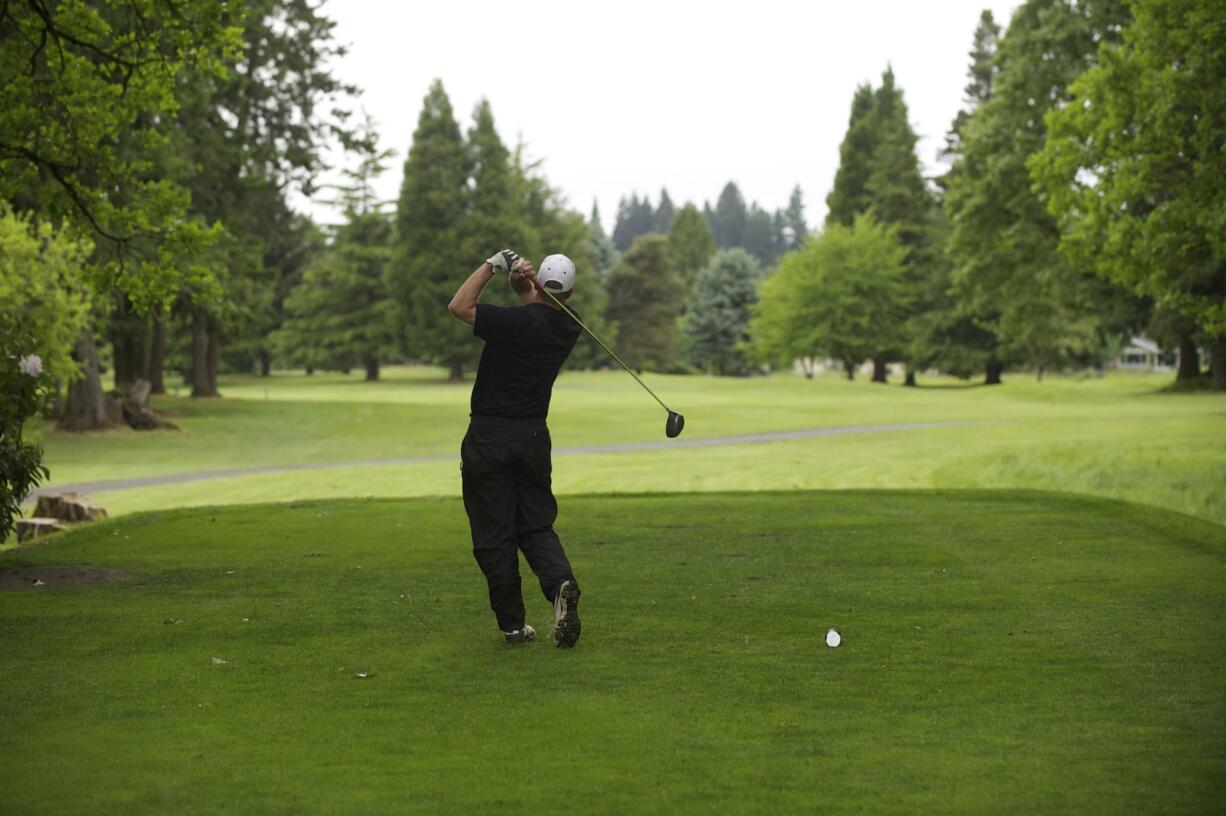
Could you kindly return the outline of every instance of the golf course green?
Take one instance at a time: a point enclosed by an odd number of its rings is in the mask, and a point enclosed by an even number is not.
[[[443,383],[438,369],[397,368],[376,384],[340,374],[226,378],[221,401],[169,395],[154,402],[180,429],[71,435],[36,426],[55,488],[83,484],[113,518],[0,552],[0,697],[0,813],[543,813],[950,813],[1219,812],[1226,793],[1226,403],[1212,393],[1164,394],[1165,376],[1017,379],[992,389],[939,380],[915,389],[785,375],[748,379],[646,375],[688,420],[681,440],[663,439],[663,413],[616,372],[564,373],[551,406],[560,531],[583,587],[583,638],[573,651],[550,646],[552,611],[523,567],[533,643],[508,647],[494,627],[459,498],[458,445],[466,422],[468,386]],[[815,430],[828,435],[730,442],[724,437]],[[828,628],[842,633],[839,648],[824,645]]]
[[[514,648],[503,643],[485,606],[483,581],[472,562],[458,499],[342,500],[144,513],[98,523],[0,556],[3,571],[82,565],[123,571],[127,579],[94,587],[43,587],[0,593],[0,639],[7,652],[0,678],[0,813],[525,813],[957,813],[1214,812],[1226,791],[1226,528],[1176,513],[1111,500],[1029,491],[846,491],[569,497],[557,523],[584,587],[584,636],[577,650],[554,650],[545,638]],[[530,620],[547,632],[551,611],[529,577],[524,581]],[[823,644],[832,626],[844,636],[838,649]]]

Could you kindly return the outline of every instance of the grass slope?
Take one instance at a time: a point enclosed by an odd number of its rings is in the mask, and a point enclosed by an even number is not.
[[[1104,500],[1044,493],[849,491],[567,498],[558,524],[584,587],[584,638],[571,653],[538,642],[512,649],[499,641],[469,552],[464,516],[457,500],[355,501],[204,509],[137,515],[87,527],[33,548],[0,553],[0,566],[82,562],[123,568],[133,580],[91,589],[40,589],[0,595],[0,722],[0,812],[124,813],[473,813],[783,812],[864,813],[1205,812],[1220,808],[1226,789],[1226,529],[1177,514]],[[547,631],[548,609],[528,576],[529,620]],[[830,625],[845,635],[839,650],[821,644]]]

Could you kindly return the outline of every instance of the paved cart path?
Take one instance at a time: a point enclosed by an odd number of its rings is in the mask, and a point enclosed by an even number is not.
[[[834,427],[701,438],[684,438],[647,442],[561,447],[554,448],[553,456],[582,455],[779,442],[792,440],[860,434],[964,427],[984,423],[947,421],[943,422],[899,423]],[[458,441],[457,452],[453,453],[366,460],[356,460],[258,467],[206,470],[185,473],[50,486],[34,490],[27,498],[49,493],[73,492],[94,493],[257,475],[354,467],[372,467],[438,461],[458,460]]]

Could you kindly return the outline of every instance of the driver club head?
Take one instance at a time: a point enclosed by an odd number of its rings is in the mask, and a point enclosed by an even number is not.
[[[674,438],[680,435],[684,427],[685,421],[683,415],[670,410],[668,416],[666,423],[666,436],[669,438]]]

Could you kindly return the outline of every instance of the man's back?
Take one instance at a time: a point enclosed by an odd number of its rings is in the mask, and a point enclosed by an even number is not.
[[[564,312],[539,303],[510,307],[483,303],[477,305],[473,333],[485,341],[471,398],[472,416],[543,419],[547,417],[553,383],[575,344],[581,331],[579,324]]]

